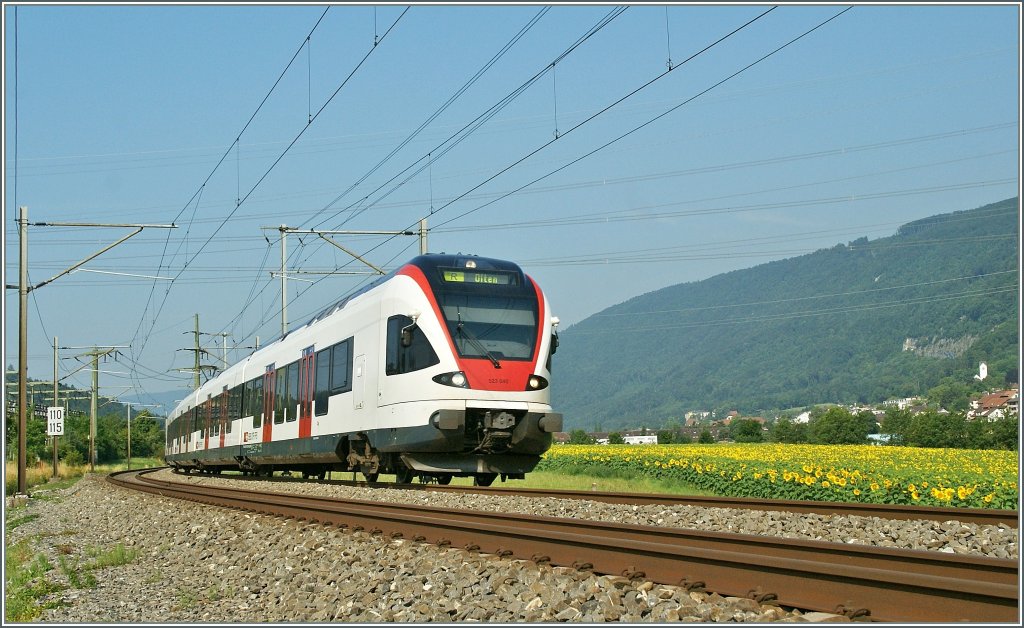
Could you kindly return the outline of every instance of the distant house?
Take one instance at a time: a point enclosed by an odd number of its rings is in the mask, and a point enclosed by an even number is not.
[[[793,423],[800,423],[805,424],[809,423],[811,413],[809,411],[805,411],[793,419]]]
[[[883,406],[896,406],[899,410],[903,410],[921,403],[922,399],[919,397],[910,397],[902,399],[888,400],[882,403]]]
[[[1019,414],[1019,391],[1016,387],[1008,390],[993,392],[971,402],[971,408],[968,412],[967,417],[973,419],[992,421],[1003,419],[1010,414]]]

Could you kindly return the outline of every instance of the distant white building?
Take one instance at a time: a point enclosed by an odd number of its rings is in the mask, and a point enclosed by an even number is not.
[[[973,377],[977,380],[982,381],[986,379],[988,374],[987,368],[987,364],[982,361],[979,365],[979,374]]]
[[[883,406],[896,406],[899,410],[903,410],[911,406],[917,405],[922,401],[920,397],[909,397],[907,398],[883,401]]]
[[[651,435],[625,436],[624,435],[623,440],[625,444],[658,444],[657,434],[653,434]]]
[[[793,419],[793,423],[798,423],[805,424],[809,423],[811,413],[809,411],[805,411]]]

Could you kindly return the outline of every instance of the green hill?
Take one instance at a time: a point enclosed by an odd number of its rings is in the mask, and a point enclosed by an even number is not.
[[[734,410],[751,415],[824,402],[869,403],[925,393],[947,376],[971,384],[981,361],[988,363],[990,387],[1018,380],[1019,282],[1018,278],[1019,202],[1016,197],[976,209],[935,216],[903,225],[894,236],[869,241],[867,237],[809,254],[657,290],[616,305],[562,331],[555,367],[554,406],[565,415],[566,429],[611,429],[642,425],[656,427],[691,410]]]

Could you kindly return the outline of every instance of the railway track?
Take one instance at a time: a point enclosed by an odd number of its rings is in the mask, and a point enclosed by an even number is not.
[[[316,482],[338,486],[361,487],[379,487],[413,491],[448,493],[476,493],[495,496],[507,496],[585,500],[619,504],[710,507],[807,513],[826,515],[846,515],[904,520],[958,521],[983,525],[1002,525],[1018,529],[1020,513],[1016,511],[974,508],[941,507],[764,499],[750,498],[712,497],[590,491],[442,485],[436,484],[417,484],[371,483],[360,481],[336,480],[308,480],[292,477],[255,478],[236,476],[238,480],[270,481],[283,483]]]
[[[1018,565],[1016,561],[983,557],[772,538],[728,533],[714,533],[544,517],[448,510],[424,506],[311,497],[233,489],[158,480],[136,471],[110,476],[111,482],[137,490],[209,504],[316,522],[398,538],[532,560],[717,592],[725,596],[748,596],[761,601],[774,599],[781,605],[883,621],[945,622],[954,621],[1016,622],[1019,615]]]

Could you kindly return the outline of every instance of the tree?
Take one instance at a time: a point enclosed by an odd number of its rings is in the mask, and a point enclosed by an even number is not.
[[[1015,450],[1019,448],[1018,435],[1019,421],[1017,415],[1011,415],[1004,419],[993,421],[975,420],[966,422],[966,429],[967,447],[974,449],[998,449]]]
[[[762,442],[763,440],[762,428],[759,422],[752,419],[737,419],[732,422],[730,426],[730,435],[737,443]]]
[[[138,417],[133,418],[131,428],[132,457],[159,457],[163,455],[164,449],[163,431],[158,423],[145,409]]]
[[[950,377],[942,379],[939,385],[929,390],[927,395],[930,402],[937,404],[939,408],[942,408],[952,412],[958,412],[965,411],[969,408],[970,398],[972,392],[971,387]]]
[[[943,448],[958,448],[965,447],[967,443],[967,435],[966,420],[964,415],[957,413],[942,414],[933,410],[929,410],[916,415],[912,419],[907,441],[908,445],[920,447]]]
[[[622,435],[618,432],[613,432],[608,435],[608,440],[609,444],[624,444],[624,440]]]
[[[676,442],[677,431],[670,429],[665,429],[657,432],[658,442],[660,444],[672,444]]]
[[[864,424],[868,434],[877,434],[879,431],[878,422],[874,413],[868,410],[863,410],[857,413],[856,417],[861,420]]]
[[[899,409],[894,407],[888,409],[885,414],[882,421],[882,430],[884,434],[889,434],[891,438],[890,443],[894,445],[904,445],[909,444],[909,437],[911,428],[912,416],[911,412],[906,409]]]
[[[784,417],[777,420],[774,424],[770,433],[770,437],[772,441],[782,443],[804,443],[808,442],[807,423],[796,423],[789,418]]]
[[[868,433],[867,427],[862,419],[853,415],[846,409],[839,407],[830,407],[824,413],[812,418],[808,425],[808,433],[810,442],[817,444],[864,444]]]
[[[714,443],[715,439],[708,428],[704,428],[699,435],[698,442],[702,444],[707,444]]]
[[[583,429],[578,429],[570,431],[569,444],[593,444],[593,440]]]

